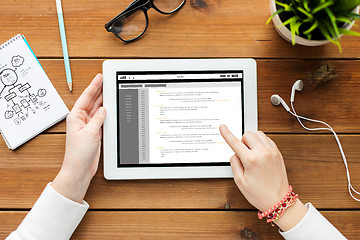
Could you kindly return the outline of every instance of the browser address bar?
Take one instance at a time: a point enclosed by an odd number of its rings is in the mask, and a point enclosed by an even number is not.
[[[148,74],[140,75],[118,75],[118,80],[163,80],[184,79],[226,79],[243,78],[242,73],[217,73],[213,74],[166,74],[152,75]]]

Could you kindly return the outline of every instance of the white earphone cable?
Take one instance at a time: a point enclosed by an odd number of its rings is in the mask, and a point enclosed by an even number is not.
[[[360,199],[355,197],[353,194],[353,192],[359,195],[360,195],[360,192],[356,191],[351,184],[351,179],[346,157],[344,152],[340,141],[336,133],[330,125],[325,122],[317,120],[304,117],[297,114],[294,108],[293,103],[292,101],[291,103],[291,107],[293,111],[294,112],[289,111],[289,113],[293,115],[298,121],[303,128],[309,131],[326,130],[331,131],[333,134],[335,138],[337,143],[343,160],[346,170],[347,177],[348,183],[348,189],[349,193],[353,199],[360,202]],[[328,127],[326,128],[309,128],[304,125],[300,119],[302,119],[308,121],[319,123],[324,125]]]

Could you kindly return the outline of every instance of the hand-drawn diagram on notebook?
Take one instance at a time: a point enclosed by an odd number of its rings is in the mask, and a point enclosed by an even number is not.
[[[24,64],[25,60],[22,56],[16,55],[11,58],[11,67],[7,66],[0,70],[0,101],[6,101],[6,109],[1,109],[0,114],[4,115],[5,119],[12,120],[16,125],[20,125],[23,122],[27,120],[30,116],[35,114],[40,111],[46,111],[50,108],[50,104],[43,100],[47,93],[46,89],[41,88],[37,89],[33,89],[30,83],[23,80],[23,79],[28,73],[31,69],[31,67],[22,69],[21,70],[18,68]]]

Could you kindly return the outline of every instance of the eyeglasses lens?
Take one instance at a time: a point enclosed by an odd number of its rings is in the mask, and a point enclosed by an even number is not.
[[[143,33],[145,31],[147,23],[146,17],[144,12],[140,10],[129,15],[121,17],[118,21],[114,23],[113,27],[118,36],[124,40],[131,40],[137,37]]]
[[[166,13],[170,13],[177,9],[183,4],[184,0],[154,0],[153,3],[159,10]]]

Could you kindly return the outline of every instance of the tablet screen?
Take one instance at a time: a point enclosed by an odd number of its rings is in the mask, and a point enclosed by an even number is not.
[[[233,133],[239,137],[243,134],[244,125],[243,120],[243,71],[204,71],[172,72],[117,72],[117,92],[118,130],[117,134],[118,160],[118,167],[201,166],[228,166],[233,152],[220,135],[219,126],[223,123],[227,125]]]

